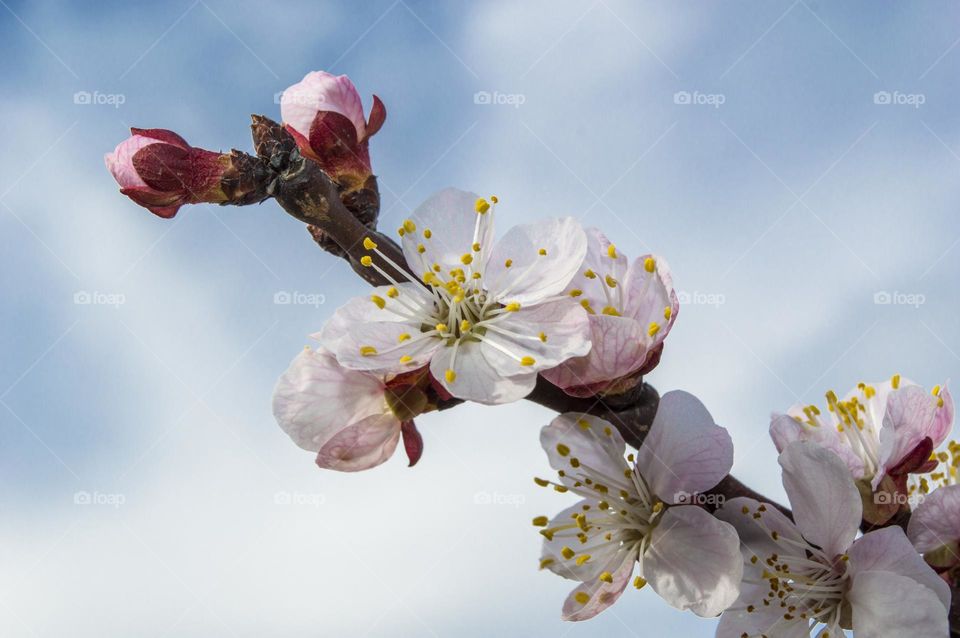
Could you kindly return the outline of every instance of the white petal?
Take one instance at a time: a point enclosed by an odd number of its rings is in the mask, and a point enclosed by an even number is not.
[[[540,431],[540,441],[553,469],[562,470],[569,475],[572,471],[571,460],[575,458],[583,466],[597,470],[609,476],[620,479],[628,466],[624,458],[625,442],[615,427],[597,417],[576,413],[566,413],[557,417]],[[584,469],[585,473],[589,474],[589,469]]]
[[[608,583],[598,580],[584,583],[576,588],[567,598],[563,606],[562,619],[569,621],[580,621],[592,618],[616,602],[626,587],[634,568],[635,562],[634,556],[629,552],[621,551],[612,558],[605,570],[611,572],[612,582]],[[586,593],[590,598],[585,605],[575,599],[579,593]]]
[[[717,616],[738,598],[743,567],[738,536],[733,526],[712,516],[697,506],[679,506],[669,508],[652,534],[650,547],[642,560],[643,577],[647,579],[652,588],[671,605],[682,610],[690,610],[702,617]]]
[[[892,526],[867,533],[855,542],[848,552],[849,558],[848,574],[855,575],[862,572],[873,571],[891,572],[909,578],[933,591],[938,597],[945,608],[949,608],[951,595],[949,586],[927,564],[910,542],[906,535],[900,527]]]
[[[589,352],[591,348],[588,314],[577,304],[567,300],[559,300],[508,313],[506,317],[489,326],[483,341],[484,356],[502,375],[511,376],[536,372],[556,366],[571,357],[580,356]],[[530,357],[535,361],[531,366],[521,365],[523,357]],[[505,354],[504,349],[512,355]]]
[[[790,621],[783,620],[783,610],[777,605],[764,606],[761,601],[769,591],[769,585],[755,586],[744,585],[744,592],[731,610],[725,611],[721,618],[714,638],[742,638],[743,635],[753,636],[767,636],[771,638],[809,638],[810,634],[807,621],[797,617]],[[754,605],[754,611],[746,612],[747,605]]]
[[[862,505],[861,498],[848,469],[836,454],[814,443],[808,442],[796,442],[788,445],[778,459],[782,469],[782,481],[789,498],[797,526],[807,540],[821,547],[828,556],[836,556],[846,551],[855,537],[862,517]]]
[[[535,387],[537,376],[535,372],[507,377],[501,374],[486,358],[480,343],[474,342],[463,342],[456,351],[456,360],[453,359],[454,347],[445,346],[436,351],[431,361],[431,373],[451,395],[461,399],[490,405],[514,402],[526,397]],[[447,379],[447,370],[453,370],[456,375],[452,382]]]
[[[464,268],[461,258],[466,254],[476,255],[472,251],[476,223],[481,216],[476,212],[475,206],[478,196],[474,193],[449,187],[432,195],[409,216],[416,226],[415,232],[405,232],[401,241],[405,258],[412,271],[420,276],[435,264],[440,264],[442,274],[457,268]],[[490,212],[483,216],[482,233],[478,240],[487,255],[492,249],[494,229]],[[421,243],[426,251],[421,254],[417,250]],[[427,229],[431,235],[429,239],[424,236]]]
[[[589,395],[597,394],[597,385],[617,380],[639,369],[645,362],[648,350],[646,345],[647,339],[646,329],[633,319],[604,315],[589,315],[591,340],[593,347],[587,356],[570,359],[557,367],[543,372],[543,376],[555,385],[567,390],[579,387],[589,387]]]
[[[864,460],[839,438],[833,419],[832,412],[829,419],[824,419],[824,424],[820,426],[814,426],[801,422],[804,417],[799,407],[794,405],[789,414],[772,414],[769,433],[779,453],[790,443],[796,441],[813,441],[837,454],[847,466],[852,476],[856,478],[863,478],[865,474],[865,465]]]
[[[576,220],[571,217],[549,219],[534,224],[513,226],[494,247],[484,277],[484,281],[494,299],[505,304],[513,302],[530,305],[560,293],[565,289],[579,268],[586,253],[587,241],[585,233]],[[511,260],[512,265],[508,268],[506,260]],[[546,255],[539,254],[542,249]]]
[[[340,366],[332,354],[324,351],[305,350],[298,355],[278,381],[273,396],[273,413],[278,423],[297,445],[309,451],[317,452],[341,430],[369,416],[390,414],[384,396],[384,383],[372,374],[349,370]]]
[[[938,488],[926,496],[913,512],[908,527],[908,535],[917,551],[924,553],[930,552],[960,540],[960,485],[951,485]]]
[[[941,397],[934,396],[919,386],[907,386],[893,391],[889,394],[880,434],[881,450],[881,458],[886,469],[894,468],[922,442],[924,438],[931,438],[934,448],[939,446],[950,432],[953,419],[953,403],[949,393],[944,389]],[[937,406],[941,398],[944,404],[941,408]]]
[[[660,327],[649,343],[651,350],[665,339],[676,320],[679,309],[679,301],[673,286],[669,267],[662,257],[655,255],[644,255],[634,260],[627,272],[625,286],[627,302],[623,314],[638,321],[647,331],[654,322]],[[650,274],[646,269],[647,259],[654,259],[654,271]]]
[[[948,634],[947,611],[932,591],[906,577],[884,571],[873,571],[859,574],[853,579],[848,599],[852,607],[853,634],[858,638],[888,638],[892,636],[909,636],[913,638],[946,638]]]
[[[391,457],[398,443],[401,432],[401,424],[392,414],[371,416],[354,424],[338,433],[325,444],[318,453],[316,464],[322,468],[348,472],[362,471],[377,466]]]
[[[684,391],[671,391],[661,396],[656,416],[646,438],[638,453],[637,467],[655,493],[665,502],[675,503],[683,500],[683,496],[708,491],[730,472],[733,461],[733,446],[729,435],[725,429],[715,424],[711,415],[696,397]]]

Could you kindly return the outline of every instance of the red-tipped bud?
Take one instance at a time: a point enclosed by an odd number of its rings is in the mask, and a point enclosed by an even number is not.
[[[382,102],[375,95],[369,118],[365,117],[360,95],[350,79],[345,75],[337,76],[321,71],[307,73],[302,81],[284,90],[281,99],[281,115],[285,127],[295,139],[302,155],[318,163],[324,171],[347,192],[363,188],[372,173],[367,141],[380,129],[386,117],[386,111]]]
[[[192,147],[176,133],[162,129],[134,129],[131,137],[120,143],[113,152],[105,155],[106,166],[121,187],[120,192],[162,218],[173,218],[182,205],[206,202],[221,203],[231,200],[221,185],[221,180],[232,170],[231,154],[223,154]]]

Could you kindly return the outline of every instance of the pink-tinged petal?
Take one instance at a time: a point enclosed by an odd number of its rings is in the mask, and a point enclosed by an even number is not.
[[[572,217],[547,219],[534,224],[513,226],[495,245],[488,261],[484,279],[494,299],[505,304],[516,302],[522,305],[531,305],[563,292],[581,265],[587,250],[587,238],[579,223]]]
[[[570,358],[588,353],[591,349],[588,314],[572,300],[560,299],[510,313],[501,320],[487,325],[482,348],[486,359],[504,376],[526,375],[553,367]],[[527,356],[534,362],[523,361]]]
[[[953,403],[948,391],[943,390],[940,397],[934,396],[918,386],[907,386],[894,391],[888,395],[886,409],[880,434],[881,456],[884,467],[889,470],[899,465],[927,438],[931,440],[933,449],[938,447],[949,433],[952,426],[954,413]]]
[[[949,608],[951,596],[950,588],[922,558],[900,527],[892,526],[869,532],[856,541],[847,553],[849,557],[848,573],[852,576],[865,572],[890,572],[909,578],[933,591],[945,608]]]
[[[409,462],[408,466],[412,467],[416,465],[422,456],[424,446],[422,436],[413,421],[404,421],[401,426],[401,432],[405,451]]]
[[[604,315],[589,315],[590,337],[593,347],[587,356],[570,359],[557,367],[542,373],[545,378],[574,396],[591,396],[604,389],[604,385],[610,384],[635,371],[644,364],[647,356],[647,330],[633,319]]]
[[[702,617],[715,617],[732,604],[738,598],[743,570],[739,538],[733,526],[714,517],[701,508],[694,506],[679,506],[668,509],[652,533],[650,546],[643,558],[642,575],[662,598],[677,609],[688,610]]]
[[[608,570],[608,565],[620,551],[618,545],[612,544],[590,551],[591,559],[579,565],[576,558],[566,559],[563,555],[563,548],[568,547],[578,552],[580,544],[577,538],[570,538],[568,530],[565,534],[556,533],[544,538],[541,554],[541,565],[546,569],[564,578],[581,582],[589,582],[597,579],[603,571],[613,571],[613,567]],[[547,526],[547,530],[568,526],[573,521],[575,516],[584,512],[584,506],[596,508],[597,501],[584,499],[565,509],[550,520]]]
[[[946,638],[948,634],[947,610],[932,591],[909,578],[885,571],[870,571],[858,574],[853,580],[847,598],[852,608],[852,622],[854,635],[858,638],[889,638],[893,636],[909,636],[913,638]]]
[[[599,312],[608,305],[607,294],[610,290],[606,280],[608,275],[617,281],[617,285],[623,285],[629,263],[627,259],[600,230],[591,227],[584,229],[587,240],[587,251],[583,261],[568,285],[565,292],[574,294],[579,301],[586,301]]]
[[[771,532],[776,532],[780,536],[796,543],[804,544],[803,538],[793,522],[773,506],[745,497],[738,497],[725,502],[714,515],[719,519],[733,525],[739,535],[744,562],[753,565],[752,558],[757,557],[756,565],[758,570],[764,569],[764,560],[774,554],[780,554],[783,550],[771,537]]]
[[[133,158],[140,150],[149,146],[160,143],[157,139],[139,135],[134,135],[117,145],[113,153],[109,153],[104,156],[106,166],[117,182],[122,188],[147,189],[147,185],[138,174],[134,166]]]
[[[432,195],[410,214],[409,218],[416,228],[412,232],[405,230],[401,242],[406,261],[411,270],[418,275],[422,275],[432,268],[434,264],[439,264],[443,274],[457,268],[465,268],[460,258],[467,253],[473,255],[474,232],[478,217],[475,205],[479,195],[453,188],[447,188]],[[476,241],[481,244],[484,254],[489,255],[493,244],[493,220],[489,212],[484,216],[481,236]],[[420,253],[418,249],[422,244],[424,252]],[[484,281],[491,281],[485,276]]]
[[[338,471],[351,472],[366,470],[381,464],[392,456],[397,446],[401,433],[401,425],[399,421],[392,415],[374,415],[362,420],[339,432],[322,447],[318,454],[316,462],[319,467]]]
[[[309,137],[310,131],[317,114],[321,112],[333,112],[341,114],[352,122],[356,130],[356,141],[362,140],[366,133],[366,123],[360,96],[352,82],[346,75],[336,76],[320,70],[306,74],[302,81],[286,89],[281,96],[281,116],[284,123],[290,126],[305,137]]]
[[[390,414],[384,397],[385,385],[375,376],[342,368],[331,354],[323,351],[305,350],[298,355],[278,381],[273,394],[273,413],[279,425],[298,446],[316,453],[339,432],[352,424],[371,416]]]
[[[790,409],[790,414],[772,414],[769,432],[778,452],[782,452],[788,444],[797,441],[812,441],[830,450],[840,457],[848,468],[852,476],[856,478],[863,478],[865,473],[865,464],[863,459],[838,437],[837,431],[832,421],[826,421],[818,427],[801,421],[804,417],[796,415],[801,410],[796,407]]]
[[[938,488],[924,497],[923,501],[914,509],[907,530],[909,538],[918,552],[923,553],[933,552],[945,546],[951,546],[960,540],[960,485],[950,485]]]
[[[535,372],[507,377],[501,374],[486,358],[480,343],[474,342],[463,342],[456,350],[454,361],[454,347],[442,347],[434,352],[430,365],[431,373],[452,396],[465,400],[490,405],[502,404],[517,401],[527,396],[535,387],[537,375]],[[456,376],[448,378],[447,370],[453,370]]]
[[[789,444],[780,455],[779,462],[782,468],[782,481],[790,501],[796,523],[805,538],[812,543],[821,547],[828,556],[838,556],[849,548],[855,537],[862,518],[862,505],[861,498],[847,467],[837,455],[815,443],[802,441]]]
[[[596,579],[590,582],[586,582],[577,587],[567,598],[564,603],[562,613],[562,619],[566,621],[579,621],[591,619],[616,602],[628,584],[634,568],[635,562],[633,554],[629,552],[623,551],[616,555],[606,569],[611,572],[612,582],[607,582]],[[577,599],[584,594],[590,598],[586,603],[582,603]]]
[[[628,467],[624,458],[625,450],[625,443],[618,430],[606,421],[594,416],[577,413],[566,413],[557,417],[548,425],[541,429],[540,442],[553,469],[572,475],[571,459],[576,459],[582,465],[608,476],[620,478]]]
[[[156,140],[179,147],[184,150],[190,150],[191,146],[185,139],[178,134],[172,131],[164,129],[149,129],[131,128],[131,133],[136,136],[140,136]]]
[[[682,502],[686,496],[707,491],[729,473],[733,463],[733,446],[728,431],[714,423],[713,418],[699,399],[684,391],[671,391],[661,397],[654,421],[637,457],[637,468],[657,496],[668,503]]]
[[[648,254],[637,258],[630,266],[626,278],[625,286],[627,302],[623,314],[636,320],[650,332],[651,325],[655,324],[659,327],[652,336],[648,346],[651,350],[664,341],[677,318],[679,310],[679,299],[673,287],[669,266],[661,256]],[[647,270],[652,264],[653,272]]]

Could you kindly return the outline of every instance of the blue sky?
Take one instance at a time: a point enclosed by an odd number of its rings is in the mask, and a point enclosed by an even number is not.
[[[269,410],[273,381],[336,307],[364,288],[345,266],[315,248],[300,225],[271,203],[243,209],[191,206],[172,221],[159,220],[119,195],[101,160],[134,126],[171,128],[199,147],[250,150],[247,114],[280,115],[273,96],[315,68],[350,74],[366,99],[375,91],[387,105],[389,119],[370,147],[382,188],[384,228],[391,228],[428,195],[449,185],[501,196],[502,226],[567,213],[606,230],[628,256],[654,250],[671,262],[677,287],[686,297],[660,366],[648,379],[663,391],[680,387],[700,396],[738,445],[734,473],[772,496],[782,496],[774,451],[765,434],[769,412],[898,372],[928,386],[956,376],[959,365],[960,198],[959,7],[950,2],[523,2],[221,2],[3,2],[0,8],[0,106],[4,115],[0,187],[0,251],[4,258],[0,384],[0,633],[6,636],[403,636],[712,635],[714,623],[674,612],[648,591],[627,593],[614,609],[586,625],[563,625],[557,618],[568,583],[535,569],[539,546],[529,518],[561,510],[568,500],[536,489],[530,477],[548,471],[536,434],[551,416],[537,406],[468,407],[420,419],[427,449],[419,467],[409,471],[401,458],[357,476],[323,473],[277,429]],[[277,305],[276,293],[314,294],[317,305]],[[512,104],[477,104],[477,92],[496,93]],[[76,104],[73,95],[84,90],[111,104]]]

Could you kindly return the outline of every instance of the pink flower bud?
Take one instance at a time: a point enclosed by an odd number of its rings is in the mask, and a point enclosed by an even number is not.
[[[181,137],[174,132],[162,129],[133,129],[131,137],[120,143],[113,152],[105,155],[106,166],[121,187],[120,192],[160,217],[173,218],[183,204],[204,202],[221,203],[229,199],[221,187],[221,180],[231,165],[230,155],[192,147]]]
[[[385,106],[375,95],[369,118],[365,118],[361,98],[353,83],[346,75],[336,76],[323,71],[315,71],[307,74],[302,81],[284,90],[281,99],[281,116],[286,128],[296,140],[302,154],[318,163],[328,175],[348,190],[362,187],[372,173],[367,141],[381,128],[386,116]]]

